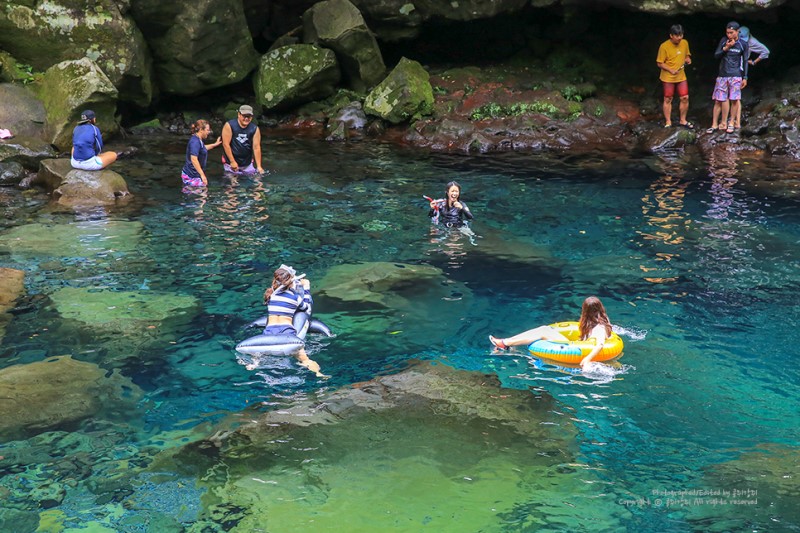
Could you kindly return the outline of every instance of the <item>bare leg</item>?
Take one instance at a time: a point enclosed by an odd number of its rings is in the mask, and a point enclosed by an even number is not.
[[[721,109],[721,103],[715,100],[712,115],[712,129],[718,129],[719,125],[719,120]]]
[[[101,160],[103,164],[103,168],[107,167],[116,161],[118,155],[114,152],[104,152],[96,156]]]
[[[726,101],[721,102],[721,114],[720,125],[726,125],[728,122],[729,113],[730,109],[730,102],[726,100]]]
[[[680,124],[687,124],[687,115],[689,104],[689,99],[688,95],[686,96],[681,96],[679,102],[679,106]]]
[[[313,360],[309,358],[303,348],[295,355],[300,365],[315,373],[316,377],[329,377],[322,373],[319,364]]]
[[[527,345],[537,340],[547,340],[559,342],[567,342],[570,340],[550,326],[541,326],[536,328],[526,331],[506,339],[497,339],[491,336],[490,339],[496,346],[500,347],[496,341],[500,341],[500,344],[507,346]]]
[[[735,100],[731,102],[731,110],[730,117],[731,115],[730,121],[735,128],[739,128],[741,115],[741,100]]]
[[[672,98],[673,97],[664,97],[663,102],[663,112],[665,119],[665,125],[667,126],[671,125]]]

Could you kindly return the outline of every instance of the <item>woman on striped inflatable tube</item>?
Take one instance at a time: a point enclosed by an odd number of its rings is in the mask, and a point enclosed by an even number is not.
[[[580,340],[595,339],[595,345],[591,352],[581,359],[580,366],[584,367],[600,353],[606,341],[612,334],[612,328],[606,311],[600,299],[595,296],[590,296],[584,300],[579,322]],[[539,340],[546,340],[556,342],[569,342],[568,338],[551,326],[541,326],[504,339],[498,338],[490,335],[489,339],[494,347],[505,350],[512,346],[527,345]]]

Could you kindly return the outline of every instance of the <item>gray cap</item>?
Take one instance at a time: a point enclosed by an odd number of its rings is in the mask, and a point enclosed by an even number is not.
[[[243,105],[239,107],[238,112],[243,115],[252,115],[254,114],[253,109],[251,106],[247,105]]]

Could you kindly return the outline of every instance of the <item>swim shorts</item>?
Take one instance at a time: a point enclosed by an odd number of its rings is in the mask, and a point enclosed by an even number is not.
[[[240,167],[235,171],[231,168],[229,164],[223,162],[224,172],[230,174],[256,174],[257,171],[252,162],[245,168]]]
[[[103,164],[99,157],[95,156],[91,158],[83,161],[78,161],[71,157],[71,166],[76,169],[91,171],[101,170],[103,168]]]
[[[297,336],[296,330],[290,325],[285,325],[279,324],[277,325],[266,326],[262,333],[265,335],[288,335]]]
[[[673,97],[677,89],[678,97],[688,96],[689,93],[687,80],[684,80],[680,82],[662,82],[664,97],[669,98]]]
[[[741,99],[741,88],[743,77],[717,77],[712,97],[713,100],[722,102],[730,100],[736,101]]]
[[[194,187],[205,187],[201,178],[193,178],[189,176],[182,172],[181,178],[184,185]]]

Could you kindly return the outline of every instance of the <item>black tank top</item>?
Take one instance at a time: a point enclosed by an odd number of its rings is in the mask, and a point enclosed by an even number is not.
[[[244,167],[248,166],[253,160],[253,138],[258,126],[253,121],[244,128],[241,127],[237,119],[233,119],[228,122],[232,130],[231,143],[231,150],[234,158],[239,166]],[[228,163],[227,158],[223,152],[223,162]]]

